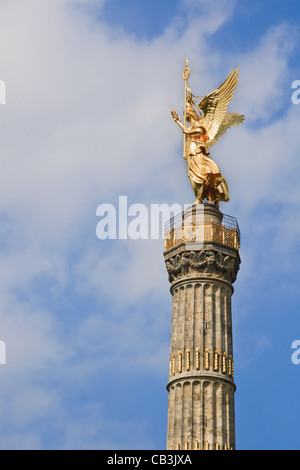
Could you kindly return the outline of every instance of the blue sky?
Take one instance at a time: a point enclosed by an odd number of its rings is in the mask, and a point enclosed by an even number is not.
[[[162,254],[163,240],[99,240],[96,235],[96,208],[103,203],[117,204],[120,195],[127,195],[129,204],[193,203],[193,195],[181,156],[182,138],[170,116],[170,109],[182,110],[183,84],[181,76],[186,56],[191,66],[190,84],[195,94],[205,94],[217,87],[234,67],[240,66],[240,83],[229,110],[246,114],[245,124],[227,133],[211,150],[229,184],[230,200],[220,210],[237,217],[242,232],[241,265],[233,299],[237,447],[241,449],[300,449],[300,439],[298,434],[300,367],[292,363],[292,342],[300,338],[299,300],[300,196],[298,187],[300,106],[291,102],[293,80],[300,80],[299,47],[299,2],[277,0],[251,1],[217,0],[211,3],[200,0],[52,0],[0,0],[0,77],[7,85],[7,104],[0,106],[0,235],[0,339],[7,344],[7,364],[0,366],[0,449],[164,449],[166,440],[167,390],[171,308],[171,296]]]

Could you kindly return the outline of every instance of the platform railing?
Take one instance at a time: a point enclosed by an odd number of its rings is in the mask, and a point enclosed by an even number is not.
[[[165,224],[165,251],[176,246],[183,242],[193,242],[197,241],[202,242],[214,242],[235,248],[235,249],[239,250],[240,244],[240,233],[237,221],[234,217],[223,214],[222,222],[219,224],[214,222],[198,225],[186,222],[180,213]]]

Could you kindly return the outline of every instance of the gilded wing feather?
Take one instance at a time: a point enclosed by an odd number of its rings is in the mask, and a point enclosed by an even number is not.
[[[216,143],[220,136],[224,134],[229,127],[232,127],[239,124],[243,122],[245,118],[245,116],[237,113],[227,113],[224,119],[219,127],[219,129],[217,133],[213,139],[209,140],[207,144],[207,148],[208,148]]]
[[[238,82],[238,70],[233,70],[227,78],[216,90],[209,94],[199,103],[199,107],[203,112],[203,116],[201,124],[205,127],[210,141],[212,141],[216,135],[226,115],[229,102],[232,97]]]

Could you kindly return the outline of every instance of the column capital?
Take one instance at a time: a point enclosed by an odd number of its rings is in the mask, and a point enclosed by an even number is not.
[[[206,280],[222,280],[233,284],[236,279],[240,264],[240,258],[238,252],[234,249],[219,247],[215,244],[206,244],[200,243],[198,247],[196,243],[190,244],[187,243],[165,253],[165,262],[170,284],[180,280],[187,280],[190,278],[194,278]]]

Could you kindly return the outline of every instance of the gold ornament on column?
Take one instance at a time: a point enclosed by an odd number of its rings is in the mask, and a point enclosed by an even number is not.
[[[182,371],[182,352],[179,352],[178,355],[178,372],[181,373]]]
[[[227,356],[226,352],[223,352],[222,357],[222,372],[225,373],[227,372]]]
[[[219,369],[219,354],[218,350],[215,350],[214,353],[214,371],[218,371]]]
[[[189,371],[190,369],[190,350],[187,350],[186,353],[186,370]]]
[[[196,348],[195,351],[195,366],[196,370],[199,370],[200,368],[200,355],[199,348]]]
[[[209,370],[210,366],[209,350],[206,347],[205,351],[204,360],[204,368],[207,370]]]

